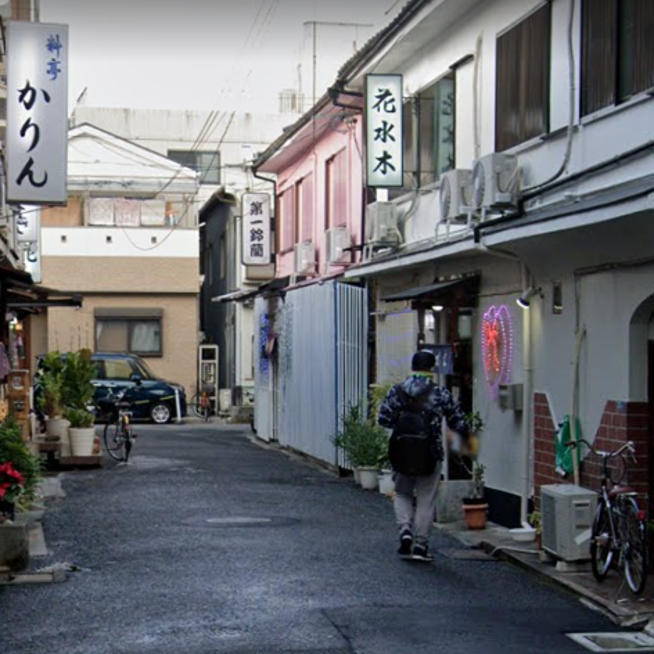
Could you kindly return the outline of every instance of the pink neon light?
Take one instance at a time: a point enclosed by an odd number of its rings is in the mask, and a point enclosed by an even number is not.
[[[497,397],[500,385],[505,385],[510,383],[513,358],[514,336],[513,322],[510,309],[506,304],[498,307],[492,306],[483,314],[482,329],[482,353],[485,375],[492,400]]]

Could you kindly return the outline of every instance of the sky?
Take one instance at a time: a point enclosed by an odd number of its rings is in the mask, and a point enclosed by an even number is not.
[[[405,4],[404,0],[41,0],[41,22],[67,24],[69,28],[69,112],[79,102],[90,106],[185,109],[229,109],[277,111],[279,90],[297,86],[297,68],[306,21],[372,24],[371,35],[382,28]],[[318,25],[317,34],[332,28]]]

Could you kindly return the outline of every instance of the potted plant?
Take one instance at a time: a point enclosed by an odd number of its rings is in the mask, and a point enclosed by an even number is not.
[[[343,427],[333,440],[334,444],[343,449],[348,460],[358,474],[360,486],[366,489],[377,489],[379,466],[379,462],[388,448],[388,437],[384,429],[374,424],[372,420],[366,419],[360,406],[352,405],[343,421]]]
[[[53,351],[44,356],[41,366],[36,374],[36,380],[35,389],[38,394],[38,407],[46,417],[46,439],[51,440],[61,440],[65,448],[67,444],[69,421],[63,416],[64,408],[62,393],[64,362],[59,351]]]
[[[534,511],[528,515],[527,519],[528,523],[531,527],[535,529],[535,541],[538,549],[541,549],[542,541],[542,516],[540,511]]]
[[[484,529],[486,526],[488,505],[485,499],[484,480],[485,466],[474,458],[472,470],[472,490],[469,496],[463,498],[463,509],[468,529],[474,530],[479,529]]]
[[[67,355],[62,375],[62,398],[66,406],[64,413],[66,418],[70,421],[69,432],[73,456],[91,456],[93,453],[95,437],[93,405],[94,388],[92,381],[96,376],[96,366],[92,361],[92,353],[87,348]]]
[[[467,442],[467,454],[471,456],[477,456],[479,449],[479,434],[484,430],[484,422],[479,412],[476,411],[465,414],[465,419],[469,427],[469,434]]]

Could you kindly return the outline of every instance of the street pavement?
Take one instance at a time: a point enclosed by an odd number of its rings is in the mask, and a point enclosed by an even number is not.
[[[66,497],[50,505],[43,520],[49,556],[34,562],[36,567],[73,567],[64,583],[0,587],[0,653],[5,654],[223,654],[374,654],[481,653],[485,654],[568,653],[589,651],[565,635],[572,632],[614,632],[619,628],[561,587],[506,561],[477,555],[448,533],[433,532],[434,564],[398,560],[391,501],[377,492],[366,491],[303,458],[257,442],[247,428],[217,424],[140,426],[132,464],[124,467],[107,460],[101,469],[71,472],[61,475]]]

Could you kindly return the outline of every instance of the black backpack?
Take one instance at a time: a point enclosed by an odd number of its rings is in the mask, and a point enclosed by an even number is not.
[[[392,466],[395,471],[408,476],[415,476],[430,475],[435,469],[437,461],[432,448],[433,440],[427,403],[431,388],[418,397],[410,397],[404,390],[398,389],[404,406],[400,412],[389,442],[389,458]]]

